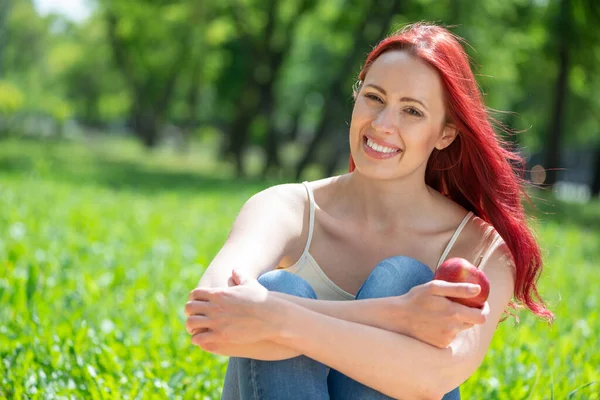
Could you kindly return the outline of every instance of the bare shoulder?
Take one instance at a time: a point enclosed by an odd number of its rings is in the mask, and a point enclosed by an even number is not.
[[[298,183],[287,183],[269,187],[253,195],[246,203],[255,206],[259,206],[263,208],[270,209],[270,207],[275,207],[274,211],[289,213],[299,212],[302,213],[306,202],[306,191],[303,185]]]
[[[512,256],[509,248],[502,237],[498,232],[493,225],[476,215],[471,216],[467,223],[465,224],[452,249],[451,256],[456,256],[464,258],[468,260],[476,266],[482,269],[486,269],[500,267],[503,265],[509,270],[514,268],[512,260]],[[464,208],[448,199],[447,202],[455,204],[443,204],[449,215],[454,215],[455,221],[459,218],[463,218],[467,212]]]
[[[276,226],[278,230],[282,229],[293,233],[299,229],[301,230],[307,202],[306,190],[302,184],[292,183],[286,183],[269,187],[251,196],[244,205],[238,218],[247,216],[254,220],[258,218],[265,224],[270,224]]]
[[[224,245],[207,268],[199,284],[211,287],[227,287],[232,268],[242,268],[254,277],[258,277],[262,274],[275,268],[283,256],[296,247],[304,230],[303,218],[306,200],[306,191],[301,184],[283,184],[267,188],[251,196],[242,207],[233,224]]]

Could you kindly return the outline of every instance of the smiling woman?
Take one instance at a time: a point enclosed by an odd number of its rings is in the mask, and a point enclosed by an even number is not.
[[[441,78],[435,69],[426,62],[406,51],[391,51],[383,53],[371,66],[356,96],[350,131],[350,144],[354,162],[361,164],[362,173],[389,179],[413,175],[416,169],[425,164],[432,150],[432,146],[439,151],[450,145],[456,136],[456,127],[452,124],[445,124],[446,115]],[[380,159],[390,160],[383,173],[381,167]],[[403,152],[402,148],[410,148],[411,152]],[[357,146],[362,147],[365,151],[358,151]],[[390,162],[395,162],[396,166],[391,166]],[[395,79],[399,75],[403,79]]]
[[[523,182],[513,168],[522,159],[504,148],[492,128],[465,53],[456,37],[442,27],[416,23],[382,41],[369,55],[359,75],[349,133],[350,173],[317,181],[274,186],[253,196],[242,208],[222,249],[211,263],[186,305],[187,327],[193,343],[212,353],[230,356],[223,393],[223,399],[460,399],[459,386],[479,367],[506,308],[521,304],[550,321],[553,317],[537,294],[536,283],[542,268],[539,247],[528,227],[522,204]],[[482,289],[477,285],[433,280],[435,270],[449,257],[465,258],[485,273],[490,283],[489,298],[482,309],[468,307],[447,298],[473,298]]]

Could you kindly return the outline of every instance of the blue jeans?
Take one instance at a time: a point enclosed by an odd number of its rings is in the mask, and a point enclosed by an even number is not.
[[[361,400],[380,400],[392,398],[352,379],[333,369],[327,375],[327,366],[303,355],[289,359],[276,361],[266,361],[233,357],[229,359],[224,385],[222,400],[295,400],[302,399],[319,400],[323,399],[342,400],[356,399]],[[433,274],[428,266],[411,258],[403,256],[396,256],[384,260],[377,265],[368,277],[356,295],[356,299],[362,299],[398,296],[405,294],[413,287],[432,280]],[[317,299],[316,294],[308,282],[298,276],[283,270],[274,270],[260,276],[257,280],[269,290],[306,298]],[[455,400],[460,399],[459,387],[444,396],[442,400]]]

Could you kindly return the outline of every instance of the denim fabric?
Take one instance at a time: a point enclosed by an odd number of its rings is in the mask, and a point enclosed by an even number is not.
[[[231,357],[229,361],[224,384],[222,400],[299,400],[303,399],[312,400],[330,399],[335,400],[380,400],[393,398],[353,380],[332,368],[327,376],[327,366],[304,355],[290,359],[277,361],[265,361],[243,358]],[[376,266],[357,293],[356,299],[362,299],[398,296],[405,294],[414,286],[422,284],[432,280],[433,274],[428,266],[414,259],[403,256],[396,256],[384,260]],[[283,270],[274,270],[260,276],[258,281],[269,290],[306,298],[318,298],[308,282],[298,276]],[[444,396],[442,400],[460,400],[459,387]]]

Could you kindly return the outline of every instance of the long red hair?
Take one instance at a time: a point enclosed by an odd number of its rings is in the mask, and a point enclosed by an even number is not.
[[[524,189],[524,160],[516,153],[510,150],[504,141],[496,135],[469,63],[468,57],[460,43],[460,39],[447,30],[439,26],[418,23],[408,26],[380,42],[369,54],[359,75],[359,85],[363,82],[371,64],[384,52],[392,50],[404,50],[427,62],[437,70],[443,83],[448,121],[454,123],[459,133],[453,143],[442,151],[434,150],[428,161],[425,178],[426,183],[492,225],[504,240],[511,252],[516,268],[514,295],[515,301],[510,302],[511,308],[524,305],[537,315],[551,321],[555,317],[545,306],[536,288],[536,283],[542,271],[542,260],[540,248],[527,224],[527,218],[521,200],[527,196]],[[350,155],[350,173],[356,168]]]

